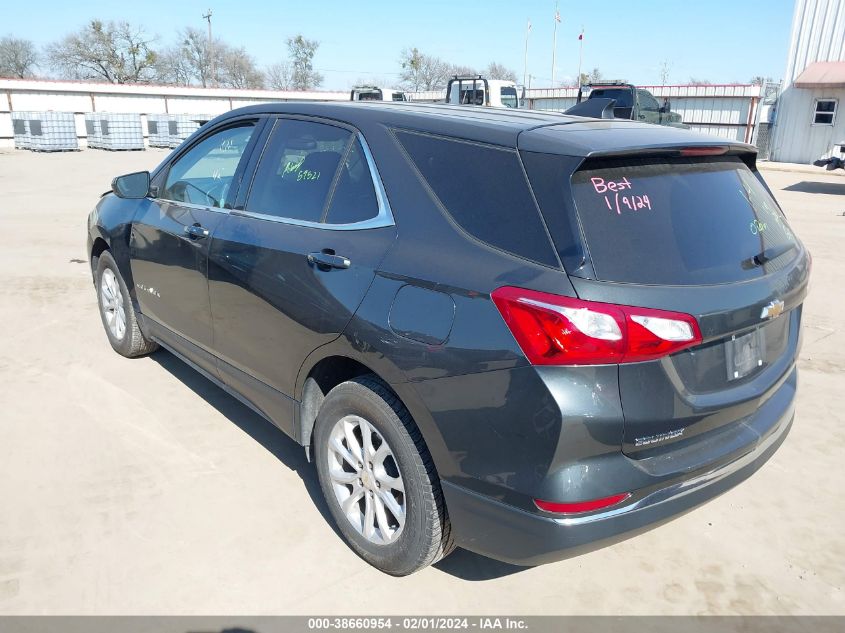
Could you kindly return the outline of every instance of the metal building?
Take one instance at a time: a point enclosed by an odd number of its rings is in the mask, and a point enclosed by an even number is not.
[[[845,104],[845,0],[796,0],[789,53],[782,92],[774,112],[774,125],[771,144],[771,159],[784,162],[809,163],[819,158],[831,156],[834,142],[845,142],[845,117],[841,111]]]

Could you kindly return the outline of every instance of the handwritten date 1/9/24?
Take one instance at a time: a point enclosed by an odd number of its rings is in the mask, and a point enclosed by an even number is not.
[[[621,180],[613,181],[608,181],[599,177],[592,177],[591,182],[596,193],[602,196],[608,208],[620,215],[623,209],[634,211],[645,209],[652,210],[650,198],[646,194],[640,195],[629,193],[621,193],[632,189],[632,183],[625,176]]]

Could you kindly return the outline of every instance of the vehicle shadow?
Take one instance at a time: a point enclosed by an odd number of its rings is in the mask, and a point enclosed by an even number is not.
[[[845,195],[845,182],[841,183],[822,182],[812,181],[802,181],[783,188],[783,190],[788,191],[816,194]]]
[[[337,536],[343,538],[335,524],[321,490],[315,467],[307,461],[304,449],[281,430],[232,396],[168,351],[161,349],[149,357],[213,407],[256,441],[288,468],[297,473],[318,511]],[[435,569],[464,580],[479,581],[495,579],[519,572],[526,568],[503,563],[459,548],[448,557],[434,565]]]
[[[323,518],[340,537],[322,493],[314,464],[308,463],[303,448],[278,428],[215,384],[167,350],[161,349],[149,357],[175,377],[256,441],[288,468],[296,473],[302,480],[311,499]]]

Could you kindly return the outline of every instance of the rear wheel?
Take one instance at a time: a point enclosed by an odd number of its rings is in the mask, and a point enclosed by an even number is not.
[[[139,328],[136,315],[125,283],[112,256],[107,250],[98,257],[95,281],[101,318],[109,341],[114,350],[125,357],[135,357],[150,353],[158,348],[157,344],[146,339]]]
[[[364,376],[342,383],[329,392],[319,411],[314,432],[316,464],[322,490],[338,528],[354,551],[370,564],[389,574],[403,576],[424,568],[452,551],[451,530],[438,477],[426,446],[408,411],[390,390],[374,377]]]

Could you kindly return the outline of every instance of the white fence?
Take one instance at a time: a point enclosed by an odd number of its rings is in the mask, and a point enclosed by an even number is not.
[[[349,100],[349,92],[247,90],[192,88],[144,85],[121,85],[83,82],[0,79],[0,148],[14,147],[14,136],[11,111],[51,112],[71,112],[75,114],[76,131],[81,147],[88,145],[84,114],[93,112],[140,114],[145,138],[148,130],[146,116],[152,114],[218,115],[232,109],[258,103],[304,100]]]

